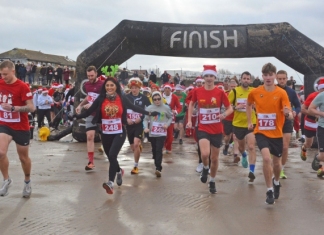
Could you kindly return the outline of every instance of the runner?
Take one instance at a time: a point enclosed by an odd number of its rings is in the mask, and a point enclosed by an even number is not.
[[[248,173],[249,182],[253,182],[255,178],[255,174],[254,173],[256,160],[255,141],[255,136],[252,129],[248,129],[248,125],[246,111],[246,107],[247,99],[249,94],[254,88],[249,86],[251,83],[251,75],[247,70],[241,74],[241,86],[236,88],[231,91],[228,97],[231,104],[234,104],[233,130],[233,132],[237,140],[238,149],[242,156],[242,164],[244,168],[247,168],[249,164],[249,175]],[[256,111],[252,110],[252,123],[254,127],[256,123],[256,117],[255,112]],[[245,143],[247,143],[249,160],[249,163],[248,163],[246,154],[245,149]]]
[[[189,105],[188,114],[188,121],[187,125],[190,129],[192,126],[191,118],[193,113],[194,103],[198,102],[198,117],[199,121],[197,134],[203,165],[203,169],[200,176],[201,182],[206,183],[207,181],[209,170],[209,154],[211,159],[209,187],[209,191],[213,194],[217,192],[215,183],[215,179],[218,166],[218,158],[223,136],[222,131],[223,129],[221,121],[233,111],[231,106],[225,93],[216,87],[215,84],[217,74],[215,65],[204,65],[204,70],[202,74],[205,82],[203,87],[193,90],[192,98]],[[220,113],[220,108],[224,105],[226,109],[224,113]]]
[[[184,128],[183,123],[184,121],[185,111],[183,110],[187,94],[184,91],[183,93],[183,89],[180,84],[177,84],[175,88],[175,92],[172,94],[174,94],[178,97],[180,104],[181,108],[181,112],[179,113],[175,116],[174,131],[174,139],[177,139],[179,135],[179,144],[183,145],[183,141],[182,139],[184,135]]]
[[[161,114],[155,117],[151,117],[145,116],[144,123],[143,121],[144,127],[144,131],[149,134],[149,138],[151,143],[152,149],[152,153],[156,169],[155,173],[157,177],[161,177],[162,167],[162,161],[163,155],[162,151],[167,134],[167,130],[172,121],[172,111],[168,105],[163,104],[162,99],[162,94],[158,91],[154,91],[152,95],[153,104],[146,108],[147,111],[151,112],[155,111]],[[150,127],[148,127],[148,123],[150,120]]]
[[[142,146],[141,145],[141,141],[143,134],[143,123],[144,115],[134,112],[131,108],[127,107],[127,125],[126,127],[128,140],[130,144],[132,150],[134,154],[134,166],[130,174],[138,174],[139,172],[138,165]],[[143,110],[151,104],[148,98],[144,95],[140,93],[140,89],[142,86],[142,81],[138,78],[131,78],[128,83],[128,87],[130,88],[131,92],[125,96],[130,100],[130,102],[137,106],[141,107]]]
[[[2,77],[0,81],[0,158],[0,169],[4,179],[2,187],[0,189],[0,196],[6,196],[8,193],[8,188],[12,185],[12,180],[9,176],[9,162],[7,154],[9,145],[12,140],[15,141],[16,145],[17,153],[19,157],[25,177],[24,182],[23,197],[30,197],[32,191],[30,179],[31,169],[31,160],[29,156],[30,130],[28,116],[28,112],[35,112],[35,107],[33,103],[33,97],[29,87],[15,76],[15,65],[10,61],[5,61],[0,64],[0,73]]]
[[[304,127],[305,141],[301,147],[301,152],[300,156],[303,161],[306,161],[307,157],[307,149],[312,147],[313,141],[313,140],[316,135],[316,133],[318,125],[317,121],[317,117],[316,117],[309,113],[308,108],[312,102],[317,96],[320,93],[324,91],[324,87],[322,86],[317,86],[318,91],[312,92],[314,93],[309,94],[301,108],[301,112],[305,115],[304,122]],[[319,83],[320,84],[324,83],[324,78],[320,78]]]
[[[119,82],[114,77],[108,77],[102,86],[101,91],[99,91],[98,97],[94,101],[91,106],[82,113],[72,116],[79,119],[90,116],[95,112],[95,114],[92,118],[92,124],[99,123],[101,124],[101,138],[105,153],[109,160],[109,182],[103,183],[103,187],[109,195],[113,193],[114,182],[117,174],[116,182],[118,186],[122,186],[122,177],[124,173],[124,170],[120,168],[117,158],[121,148],[125,142],[126,136],[126,130],[125,126],[127,123],[127,107],[139,113],[155,116],[159,114],[158,112],[148,112],[139,107],[132,104],[122,93]]]
[[[319,177],[323,177],[324,175],[324,167],[320,165],[321,160],[323,163],[324,159],[324,92],[321,92],[321,93],[317,95],[315,99],[313,100],[308,109],[310,114],[311,114],[318,117],[317,137],[318,149],[318,154],[316,154],[312,163],[312,168],[317,171],[317,176]],[[318,89],[320,89],[324,88],[324,79],[322,79],[318,85]]]
[[[172,153],[173,129],[174,129],[175,117],[181,110],[181,106],[179,100],[177,96],[171,93],[172,89],[171,85],[167,83],[165,83],[163,87],[164,89],[163,96],[171,109],[173,114],[173,117],[171,125],[168,126],[167,135],[165,142],[165,147],[167,155]]]
[[[261,152],[263,159],[263,172],[267,188],[266,199],[266,204],[274,204],[274,199],[279,199],[280,189],[281,186],[279,180],[281,168],[281,160],[280,158],[282,154],[283,144],[283,135],[282,128],[286,117],[292,120],[293,116],[291,110],[290,103],[286,92],[274,84],[274,81],[276,77],[276,67],[269,62],[262,67],[262,75],[264,82],[264,84],[253,90],[249,93],[247,101],[247,111],[248,129],[253,130],[254,126],[252,120],[252,105],[256,107],[257,119],[256,125],[254,132],[257,144]],[[271,161],[271,155],[273,156]]]
[[[298,115],[301,109],[300,103],[296,93],[293,89],[287,86],[288,77],[287,76],[287,72],[283,70],[279,70],[277,73],[276,79],[279,87],[285,90],[287,94],[292,107],[293,107],[294,111],[292,112],[294,118]],[[283,145],[282,158],[281,156],[282,162],[282,167],[280,175],[281,180],[282,179],[287,179],[287,176],[285,175],[284,168],[286,164],[288,156],[288,150],[293,130],[293,121],[295,120],[290,120],[286,118],[285,121],[283,128]]]
[[[85,99],[77,106],[76,110],[75,110],[77,114],[81,114],[81,109],[85,109],[85,110],[89,109],[100,93],[102,85],[103,85],[104,81],[100,80],[97,76],[97,70],[95,66],[89,66],[87,69],[87,77],[89,81],[84,84],[84,88],[87,95]],[[88,159],[88,163],[86,167],[85,165],[85,170],[88,171],[94,170],[95,167],[94,162],[94,141],[95,135],[97,128],[97,123],[93,124],[92,121],[94,117],[95,113],[95,112],[86,117],[85,123],[86,127],[87,145]]]

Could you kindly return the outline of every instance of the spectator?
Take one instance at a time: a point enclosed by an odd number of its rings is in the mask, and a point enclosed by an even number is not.
[[[180,77],[178,73],[176,73],[173,79],[175,85],[179,84],[180,82]]]
[[[31,76],[32,83],[34,83],[35,76],[37,68],[37,66],[33,63],[31,63],[31,72],[30,76]]]
[[[292,77],[291,75],[290,80],[292,83],[292,89],[295,90],[295,88],[296,80],[293,79],[293,75]]]
[[[166,72],[168,71],[164,71],[164,72],[161,76],[162,84],[169,83],[169,80],[171,76],[169,76],[171,75]]]
[[[134,70],[133,77],[139,77],[138,73],[139,72],[135,71]]]
[[[27,72],[26,68],[24,64],[20,64],[18,71],[19,75],[19,79],[25,82],[25,80]]]
[[[252,85],[252,86],[256,88],[261,85],[262,85],[262,83],[260,79],[258,78],[260,77],[256,77],[253,82]]]
[[[143,84],[146,88],[148,86],[148,82],[149,80],[147,76],[145,75],[147,74],[143,74]]]
[[[39,81],[40,79],[39,83],[42,84],[45,79],[46,81],[47,68],[45,64],[43,64],[41,69],[40,70],[40,74]]]
[[[64,66],[63,69],[63,78],[65,82],[65,85],[68,85],[69,84],[70,74],[69,68],[66,66]]]
[[[151,82],[155,83],[157,82],[157,77],[153,71],[151,71],[151,73],[149,77],[149,81],[153,81]]]
[[[28,62],[26,68],[26,75],[28,76],[28,80],[29,84],[32,84],[31,75],[31,68],[32,70],[31,62]]]
[[[55,72],[56,78],[56,82],[60,84],[63,84],[62,78],[63,72],[63,70],[60,65],[58,65]]]
[[[127,85],[128,81],[128,73],[126,69],[127,68],[123,68],[123,70],[120,74],[120,81],[123,85]]]
[[[47,76],[47,85],[50,85],[52,82],[54,70],[50,63],[49,62],[47,69],[46,78]]]
[[[19,78],[19,76],[20,78],[19,73],[20,62],[19,59],[15,65],[16,77]]]

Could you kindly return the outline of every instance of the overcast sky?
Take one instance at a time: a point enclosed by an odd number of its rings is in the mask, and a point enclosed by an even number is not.
[[[71,0],[67,1],[55,0],[32,0],[28,1],[18,0],[14,1],[0,0],[1,30],[0,53],[16,48],[38,50],[47,53],[67,56],[75,60],[80,53],[107,33],[124,19],[146,21],[188,24],[201,24],[220,25],[288,22],[295,28],[322,46],[324,46],[324,1],[316,0],[274,0],[270,1],[256,0],[199,0],[118,0],[114,1],[108,0]],[[284,69],[300,83],[304,76],[274,58],[224,59],[184,58],[150,56],[142,55],[136,55],[127,61],[127,68],[132,69],[146,69],[158,67],[161,71],[175,69],[202,71],[203,64],[214,64],[219,68],[227,69],[233,72],[240,73],[246,70],[259,77],[262,65],[270,61],[280,69]],[[126,67],[124,62],[121,66]]]

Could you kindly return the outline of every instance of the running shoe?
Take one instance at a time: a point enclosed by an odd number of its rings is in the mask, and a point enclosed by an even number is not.
[[[215,182],[209,182],[209,190],[211,194],[216,194],[217,192],[215,184]]]
[[[106,190],[107,194],[113,194],[113,183],[110,181],[106,183],[103,183],[103,188]]]
[[[274,182],[274,178],[272,179],[274,191],[274,198],[277,199],[279,198],[280,193],[280,189],[281,185],[279,181],[279,185],[275,185]]]
[[[157,170],[155,172],[156,177],[161,177],[161,171]]]
[[[131,172],[131,174],[138,174],[139,172],[139,171],[138,167],[134,167]]]
[[[318,153],[314,156],[313,162],[312,160],[312,168],[314,171],[318,171],[320,167],[320,161],[317,159]]]
[[[317,173],[317,177],[322,178],[322,177],[324,174],[324,168],[322,167],[318,169]]]
[[[101,145],[98,149],[99,152],[102,153],[104,152],[103,146]]]
[[[179,139],[179,144],[182,145],[183,144],[183,140],[181,139]]]
[[[122,185],[122,178],[124,174],[124,171],[121,167],[119,172],[117,172],[117,176],[116,181],[117,185],[120,186]]]
[[[202,168],[204,169],[202,170],[200,178],[202,183],[206,183],[207,181],[208,176],[209,172],[209,169]]]
[[[241,162],[243,167],[246,168],[248,168],[248,162],[247,157],[242,157],[242,162]]]
[[[274,204],[275,203],[274,198],[273,192],[274,191],[271,190],[267,191],[266,196],[267,196],[266,199],[266,203],[269,204]]]
[[[305,138],[302,137],[298,139],[299,142],[304,143],[305,142]]]
[[[237,163],[240,161],[240,157],[239,156],[235,156],[237,157],[234,157],[234,161],[232,162]]]
[[[301,150],[300,156],[303,161],[306,161],[307,157],[306,151],[303,147],[302,145]]]
[[[29,184],[25,183],[24,182],[23,197],[25,198],[29,198],[31,194],[32,190],[31,186],[31,182],[27,183]]]
[[[89,162],[87,166],[85,168],[86,171],[89,171],[94,170],[95,166],[92,162]]]
[[[148,138],[146,136],[143,141],[143,143],[148,143]]]
[[[287,177],[284,172],[284,170],[281,170],[280,175],[280,179],[287,179]]]
[[[3,184],[0,190],[0,196],[4,196],[8,195],[8,190],[11,185],[12,181],[9,177],[8,179],[3,181]]]
[[[203,163],[199,163],[196,169],[196,172],[201,173],[203,169]]]
[[[256,178],[253,172],[250,171],[248,175],[249,181],[250,182],[254,182],[255,177]]]

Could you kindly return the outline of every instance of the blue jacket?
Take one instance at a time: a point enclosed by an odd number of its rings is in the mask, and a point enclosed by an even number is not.
[[[295,91],[291,88],[287,86],[283,87],[280,87],[286,91],[289,98],[290,104],[291,102],[291,106],[295,111],[297,116],[301,110],[301,107],[300,102]]]

